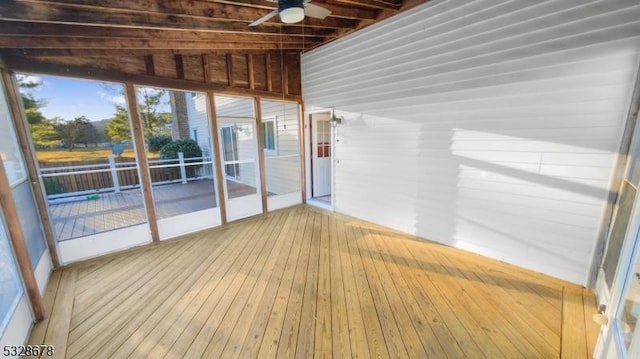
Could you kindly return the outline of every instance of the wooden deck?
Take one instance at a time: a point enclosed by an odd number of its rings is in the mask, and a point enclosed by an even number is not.
[[[54,272],[45,296],[48,318],[33,329],[30,343],[53,344],[59,358],[126,357],[174,358],[313,358],[329,357],[340,358],[584,358],[591,357],[598,328],[589,319],[596,310],[594,297],[589,291],[565,282],[462,251],[425,241],[365,222],[305,206],[298,206],[173,240],[86,262]]]
[[[146,217],[141,190],[139,188],[121,191],[117,193],[103,193],[95,200],[85,200],[49,205],[50,215],[53,223],[55,238],[60,241],[112,230],[146,222]],[[179,183],[154,186],[153,191],[157,217],[161,219],[215,207],[216,203],[214,184],[213,180],[199,180],[183,184]],[[241,196],[255,188],[227,180],[227,185],[231,196]]]

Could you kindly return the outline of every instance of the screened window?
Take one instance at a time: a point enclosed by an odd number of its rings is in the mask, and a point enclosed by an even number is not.
[[[275,119],[268,119],[263,121],[263,144],[265,152],[265,155],[277,155],[276,134],[276,123]]]

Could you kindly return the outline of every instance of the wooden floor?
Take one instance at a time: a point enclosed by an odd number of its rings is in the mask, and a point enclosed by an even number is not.
[[[49,320],[36,325],[30,343],[53,344],[59,357],[80,358],[104,357],[195,358],[325,358],[374,357],[393,358],[590,358],[598,328],[589,319],[596,310],[594,296],[588,291],[565,282],[462,251],[424,241],[358,220],[305,206],[298,206],[169,241],[87,262],[54,272],[45,297]]]

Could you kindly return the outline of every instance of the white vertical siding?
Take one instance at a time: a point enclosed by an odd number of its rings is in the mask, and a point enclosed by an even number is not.
[[[276,125],[276,153],[272,155],[265,155],[265,163],[267,190],[270,195],[280,195],[300,191],[300,159],[299,124],[298,103],[275,101],[261,101],[261,111],[263,119],[275,119]]]
[[[336,128],[335,159],[335,210],[585,285],[605,203],[614,157],[618,147],[636,73],[640,46],[640,2],[628,0],[560,0],[552,1],[452,0],[431,2],[304,55],[303,60],[303,96],[308,107],[332,108],[346,120]]]

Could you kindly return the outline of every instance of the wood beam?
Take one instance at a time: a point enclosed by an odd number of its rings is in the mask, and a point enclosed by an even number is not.
[[[130,82],[125,84],[125,89],[130,119],[131,131],[133,135],[133,142],[135,147],[140,176],[140,182],[142,189],[144,199],[148,222],[151,234],[152,242],[159,242],[159,233],[155,208],[155,204],[153,198],[152,187],[152,183],[150,175],[147,155],[144,143],[145,141],[141,122],[138,113],[136,93],[134,85]]]
[[[154,64],[153,57],[152,55],[145,55],[144,58],[145,61],[146,75],[151,76],[155,76],[155,68]]]
[[[53,7],[62,6],[78,12],[97,12],[120,13],[124,12],[138,14],[147,16],[152,15],[169,15],[173,17],[180,18],[243,22],[248,24],[265,15],[277,7],[276,3],[268,2],[269,7],[238,6],[239,4],[212,3],[211,1],[189,0],[188,5],[183,2],[179,2],[167,0],[146,1],[94,0],[14,0],[23,3],[31,3]],[[326,18],[324,19],[311,19],[307,26],[325,28],[352,28],[358,23],[347,18],[340,19],[334,18]],[[266,23],[280,24],[279,20],[275,18]]]
[[[231,32],[215,32],[191,30],[154,29],[138,28],[113,27],[98,25],[88,26],[72,24],[23,22],[0,20],[0,35],[27,37],[75,37],[121,39],[141,39],[168,40],[222,42],[284,42],[300,42],[299,37],[304,36],[306,41],[320,41],[325,37],[315,35],[313,31],[308,31],[291,34],[281,34],[277,32],[270,33],[250,32],[235,33]]]
[[[135,49],[197,50],[206,51],[231,49],[229,50],[260,49],[267,50],[286,49],[302,49],[303,43],[310,46],[320,44],[314,41],[308,42],[301,38],[295,42],[291,42],[281,43],[276,37],[270,42],[220,42],[198,41],[164,40],[121,39],[97,38],[71,37],[48,37],[44,38],[30,37],[0,37],[0,48],[15,48],[19,49],[32,48],[61,49],[108,49],[117,50],[123,53],[128,50]]]
[[[256,118],[256,123],[257,127],[256,130],[258,150],[258,161],[260,177],[261,189],[261,195],[263,212],[265,215],[268,211],[268,195],[266,179],[266,169],[264,149],[264,144],[262,114],[261,109],[260,98],[256,97],[254,99],[254,111]]]
[[[40,220],[41,220],[44,235],[54,268],[61,266],[57,249],[55,236],[52,230],[53,226],[50,219],[47,207],[46,196],[41,187],[39,181],[39,171],[37,165],[37,159],[35,153],[31,144],[30,133],[24,120],[24,111],[22,103],[18,96],[18,88],[12,75],[6,70],[2,68],[2,79],[14,126],[22,152],[25,158],[26,165]]]
[[[255,77],[253,59],[253,55],[251,54],[246,54],[247,61],[247,65],[248,81],[249,89],[254,90],[255,88]]]
[[[209,108],[210,128],[210,134],[212,141],[212,145],[214,149],[212,155],[215,168],[217,193],[216,194],[216,198],[218,198],[218,204],[220,211],[222,225],[227,223],[226,208],[226,203],[224,193],[224,174],[222,165],[221,154],[222,150],[220,144],[219,133],[214,93],[208,90],[207,95]]]
[[[46,58],[67,57],[71,58],[92,57],[142,57],[150,55],[160,55],[171,56],[179,54],[185,56],[201,56],[226,54],[239,55],[244,55],[250,53],[254,54],[279,53],[279,50],[260,50],[256,49],[236,50],[229,50],[227,49],[206,51],[204,50],[182,50],[160,49],[130,49],[125,51],[116,49],[17,49],[13,48],[9,49],[4,49],[0,48],[0,56],[15,57],[28,57],[37,61],[46,61]],[[302,49],[288,49],[284,51],[300,50]]]
[[[44,311],[42,301],[33,269],[25,239],[20,223],[18,212],[2,158],[0,157],[0,207],[2,208],[10,241],[12,245],[18,267],[21,273],[22,277],[30,303],[37,321],[44,320]]]
[[[83,5],[79,6],[65,1],[60,3],[26,0],[15,0],[8,2],[0,2],[0,19],[16,21],[38,22],[68,24],[77,24],[90,26],[101,25],[111,27],[174,29],[209,31],[256,32],[279,32],[279,29],[270,28],[269,26],[249,27],[248,24],[264,15],[264,11],[250,9],[252,14],[247,16],[242,12],[228,14],[226,11],[218,13],[214,12],[209,16],[196,16],[183,13],[185,12],[168,13],[141,11],[124,8],[120,5],[119,8]],[[357,23],[347,19],[324,19],[311,22],[307,31],[314,31],[313,27],[335,29],[356,27]],[[297,26],[293,25],[283,27],[283,32],[295,31]],[[136,2],[125,2],[117,1],[118,4],[132,4]],[[272,24],[280,24],[278,21]]]
[[[81,78],[85,79],[124,83],[131,82],[141,85],[175,89],[179,90],[194,91],[213,91],[231,95],[246,96],[276,99],[282,99],[284,94],[265,91],[235,88],[211,83],[207,83],[189,80],[182,80],[143,75],[130,74],[119,72],[80,66],[70,66],[40,62],[36,62],[32,59],[10,56],[5,56],[3,58],[8,69],[20,72],[36,73],[50,75]],[[300,101],[302,96],[285,94],[283,99],[293,101]]]
[[[314,0],[315,3],[331,11],[330,17],[358,20],[376,20],[377,13],[375,9],[362,8],[358,8],[343,6],[334,3],[330,3],[325,0]],[[224,4],[229,4],[248,7],[272,10],[275,8],[273,2],[262,0],[213,0],[212,2]]]
[[[273,91],[273,84],[271,70],[271,56],[268,52],[265,55],[265,69],[266,75],[267,89],[268,93]]]
[[[232,54],[226,54],[226,61],[228,86],[230,87],[234,87],[233,65],[233,63]]]
[[[177,54],[179,55],[174,55],[174,59],[176,68],[176,75],[177,79],[182,80],[184,80],[185,76],[183,59],[182,55]]]
[[[349,5],[354,5],[374,9],[378,9],[385,10],[383,9],[394,10],[398,10],[400,7],[402,5],[395,1],[383,0],[333,0],[334,2]]]

